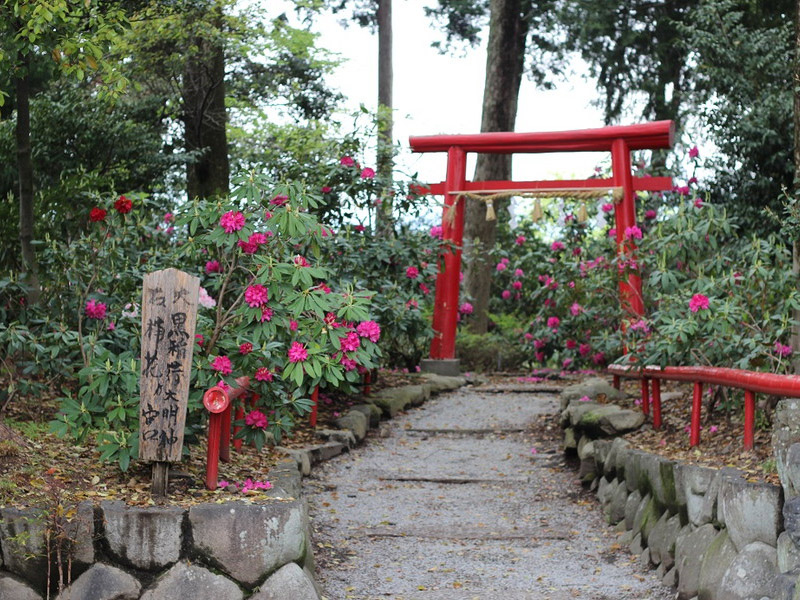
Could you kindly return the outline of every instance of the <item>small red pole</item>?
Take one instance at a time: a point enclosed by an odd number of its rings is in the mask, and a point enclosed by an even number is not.
[[[641,397],[642,411],[645,416],[649,416],[650,411],[649,392],[649,380],[645,377],[641,377]]]
[[[660,380],[653,378],[652,383],[653,418],[653,426],[656,430],[660,429],[662,424],[661,407],[660,384]]]
[[[318,401],[318,396],[319,388],[317,385],[311,395],[312,404],[313,402],[310,418],[310,426],[315,428],[317,423]]]
[[[613,387],[618,390],[620,389],[620,376],[615,374],[614,376],[613,374]]]
[[[700,441],[700,428],[701,414],[702,400],[703,384],[700,382],[695,382],[691,417],[690,440],[690,446],[693,447],[698,445]]]
[[[225,390],[215,386],[206,391],[203,397],[203,403],[206,409],[211,413],[209,417],[209,425],[207,455],[206,488],[210,490],[215,490],[217,486],[218,470],[222,432],[223,418],[222,413],[230,408],[230,398]]]
[[[363,395],[368,396],[371,392],[371,373],[372,372],[368,371],[364,373],[363,382]]]
[[[230,462],[230,449],[231,427],[231,416],[232,408],[229,403],[227,408],[220,414],[221,418],[221,423],[220,427],[221,433],[219,445],[220,449],[219,454],[221,462]]]
[[[755,411],[755,392],[749,390],[745,390],[745,404],[744,427],[744,450],[752,450],[754,446],[754,433]]]

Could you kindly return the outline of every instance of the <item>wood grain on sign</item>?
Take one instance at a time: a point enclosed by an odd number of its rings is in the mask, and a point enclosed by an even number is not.
[[[141,347],[139,459],[162,462],[178,462],[181,457],[193,352],[200,279],[178,270],[170,268],[144,276],[142,303],[142,340]]]

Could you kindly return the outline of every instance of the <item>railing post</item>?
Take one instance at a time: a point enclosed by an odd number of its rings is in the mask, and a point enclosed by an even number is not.
[[[613,374],[613,382],[612,384],[615,389],[620,390],[621,383],[620,376],[615,374],[614,376]]]
[[[363,379],[363,383],[362,394],[365,396],[369,396],[371,392],[371,373],[372,372],[368,371],[364,373]]]
[[[642,411],[645,416],[649,416],[650,411],[649,394],[649,381],[647,377],[642,376],[641,381],[641,397]]]
[[[700,428],[701,416],[702,400],[703,384],[700,382],[695,382],[692,407],[690,435],[690,446],[693,447],[698,445],[700,441]]]
[[[744,427],[744,450],[752,450],[754,446],[754,433],[755,411],[755,392],[749,390],[745,390],[745,404]]]
[[[226,463],[230,461],[230,449],[231,427],[231,420],[232,406],[229,404],[227,408],[220,414],[221,418],[221,424],[220,426],[221,434],[219,446],[220,446],[219,456],[221,461]]]
[[[661,429],[662,422],[661,413],[661,404],[660,383],[660,379],[652,379],[652,391],[653,413],[653,428],[657,430]]]
[[[222,432],[223,418],[222,413],[230,410],[230,398],[225,390],[215,386],[206,391],[203,397],[203,403],[206,409],[211,413],[209,417],[208,443],[207,450],[206,488],[213,491],[217,488],[218,470]]]
[[[242,428],[238,425],[234,425],[233,430],[233,444],[234,448],[237,452],[241,451],[243,444],[243,439],[236,436]],[[244,419],[245,415],[243,404],[243,401],[237,405],[235,413],[235,421],[240,421]]]
[[[311,427],[316,427],[317,422],[318,410],[318,402],[319,386],[315,386],[315,387],[311,395],[312,404],[312,408],[309,422]]]

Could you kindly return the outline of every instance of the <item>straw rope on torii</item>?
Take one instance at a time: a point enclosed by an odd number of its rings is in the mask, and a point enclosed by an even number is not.
[[[607,188],[579,188],[575,189],[557,188],[542,188],[534,190],[492,190],[470,191],[453,191],[448,193],[457,197],[446,213],[445,218],[450,225],[454,224],[456,207],[462,198],[479,200],[487,204],[486,221],[496,220],[493,201],[512,197],[533,198],[537,200],[533,216],[533,221],[538,221],[541,216],[541,206],[539,202],[539,198],[565,197],[583,200],[594,198],[602,198],[611,194],[615,202],[619,202],[623,196],[623,187],[611,187]],[[586,207],[583,203],[577,220],[583,222],[586,218]]]

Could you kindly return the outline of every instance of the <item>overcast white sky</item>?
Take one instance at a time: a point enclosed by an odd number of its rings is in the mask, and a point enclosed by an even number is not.
[[[393,0],[393,33],[395,138],[406,150],[398,159],[400,167],[409,172],[419,172],[420,180],[434,182],[444,179],[445,159],[443,154],[412,155],[408,150],[408,135],[479,133],[486,57],[485,43],[460,57],[439,54],[430,43],[444,38],[440,31],[434,30],[423,10],[424,6],[433,4],[436,0]],[[347,97],[349,107],[355,109],[362,103],[373,111],[377,103],[377,36],[353,24],[345,30],[339,23],[340,17],[324,15],[316,21],[313,29],[321,33],[320,46],[341,55],[346,61],[329,82]],[[589,104],[596,96],[595,86],[576,75],[553,91],[540,91],[528,80],[523,81],[519,101],[516,131],[550,131],[599,127],[603,125],[601,112]],[[604,154],[573,153],[561,155],[516,155],[514,163],[514,179],[587,177]],[[474,157],[468,167],[468,178],[472,177]]]

